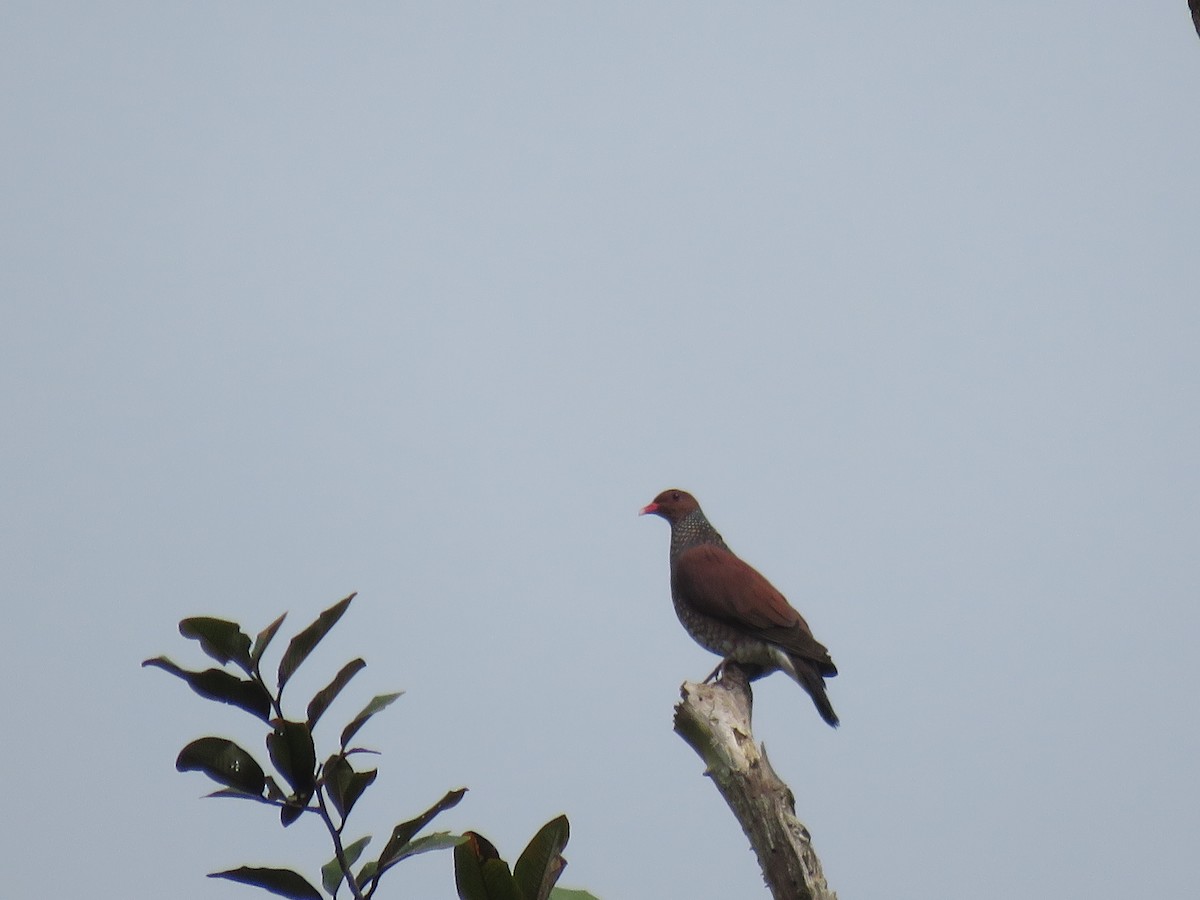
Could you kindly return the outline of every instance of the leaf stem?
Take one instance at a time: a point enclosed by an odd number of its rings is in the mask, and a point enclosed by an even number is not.
[[[241,792],[231,792],[227,793],[218,791],[203,796],[206,798],[220,798],[243,799],[249,800],[278,808],[282,808],[290,805],[285,801],[272,799],[264,796]],[[320,813],[319,807],[309,806],[301,807],[300,812],[315,813]]]
[[[282,695],[282,686],[275,693],[271,691],[262,675],[259,663],[256,661],[253,666],[253,671],[250,673],[262,688],[269,698],[276,715],[280,719],[284,719],[281,705]]]
[[[334,845],[335,856],[341,868],[345,880],[355,900],[366,900],[347,861],[341,838],[341,827],[335,827],[327,807],[324,796],[325,785],[318,783],[315,793],[317,798],[320,814],[329,832]],[[344,827],[344,819],[341,826]]]

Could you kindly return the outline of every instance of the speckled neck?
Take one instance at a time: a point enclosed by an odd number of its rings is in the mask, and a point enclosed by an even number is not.
[[[720,535],[710,523],[700,509],[697,509],[681,520],[672,524],[670,551],[670,558],[673,559],[683,551],[699,545],[712,544],[728,549]]]

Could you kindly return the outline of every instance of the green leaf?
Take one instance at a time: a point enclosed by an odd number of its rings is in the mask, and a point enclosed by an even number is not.
[[[256,664],[260,661],[267,648],[287,616],[286,612],[281,615],[273,622],[257,635],[251,653],[252,660]]]
[[[494,858],[498,858],[498,853],[492,845],[475,832],[468,832],[463,836],[467,839],[461,844],[456,846],[453,853],[456,887],[460,900],[489,900],[482,873],[484,847],[489,848]],[[479,846],[480,841],[485,847]]]
[[[575,889],[569,889],[554,887],[550,893],[549,900],[599,900],[595,896],[585,890]]]
[[[353,737],[370,718],[388,706],[404,693],[402,691],[374,697],[367,705],[344,729],[341,736],[341,746],[344,750]]]
[[[404,852],[413,837],[440,813],[458,804],[466,793],[466,788],[450,791],[431,807],[415,818],[400,824],[395,827],[377,862],[379,875],[406,856],[413,854]]]
[[[344,871],[336,855],[322,868],[322,884],[326,892],[331,895],[335,894],[344,877]],[[370,835],[361,838],[344,848],[344,855],[346,859],[347,866],[352,867],[361,855],[362,851],[371,840]]]
[[[252,669],[250,650],[250,639],[235,622],[211,617],[191,617],[180,621],[179,631],[186,638],[198,640],[205,653],[223,665],[232,660],[248,674]]]
[[[285,804],[280,810],[281,823],[285,828],[298,819],[306,809],[314,791],[316,782],[316,767],[315,750],[311,734],[304,723],[277,719],[274,731],[267,735],[266,742],[272,762],[295,792],[285,800]]]
[[[403,859],[427,852],[450,849],[467,840],[466,836],[443,831],[413,839],[405,844],[400,854],[393,859],[394,865]],[[375,876],[378,869],[377,861],[369,861],[363,866],[358,875],[358,882],[360,886],[366,886]]]
[[[224,798],[245,799],[263,803],[267,802],[261,794],[250,794],[234,788],[223,788],[223,789],[205,794],[203,799],[218,798]]]
[[[323,779],[330,799],[343,820],[349,813],[363,792],[377,778],[377,770],[370,770],[363,772],[356,772],[343,754],[335,754],[326,763],[323,770]]]
[[[278,688],[281,693],[283,687],[319,642],[337,622],[348,607],[355,594],[351,594],[320,614],[316,620],[292,639],[281,660],[278,671]]]
[[[307,723],[310,730],[314,728],[320,718],[340,692],[353,677],[367,665],[363,659],[359,658],[346,664],[338,673],[330,684],[315,695],[308,705],[307,710]]]
[[[312,795],[316,782],[315,770],[316,766],[315,749],[310,731],[305,723],[277,719],[274,731],[267,736],[266,742],[272,762],[298,795],[304,798],[304,803]]]
[[[388,868],[407,858],[428,852],[452,848],[466,840],[465,836],[445,831],[440,831],[412,839],[404,844],[396,854],[392,856]]]
[[[363,772],[355,772],[346,786],[342,790],[341,801],[342,807],[341,816],[348,815],[366,788],[372,784],[377,776],[377,770],[367,770]]]
[[[484,880],[490,900],[524,900],[506,862],[498,859],[486,861],[482,867]]]
[[[233,705],[246,710],[264,721],[269,721],[271,710],[271,698],[265,689],[256,681],[241,678],[222,669],[211,668],[202,672],[194,672],[182,669],[165,656],[144,660],[141,666],[160,668],[186,681],[196,693],[206,698]]]
[[[306,810],[309,797],[296,797],[288,800],[284,806],[280,807],[280,818],[282,826],[286,828],[299,819]]]
[[[262,768],[248,753],[231,741],[216,737],[205,737],[189,743],[177,756],[176,765],[178,771],[201,771],[217,782],[247,794],[262,795],[265,785],[265,776]]]
[[[207,877],[220,878],[261,887],[275,894],[295,900],[322,900],[322,895],[299,874],[292,870],[277,868],[257,868],[244,866],[236,869],[213,873]]]
[[[569,839],[569,824],[566,816],[560,816],[545,824],[529,843],[514,866],[513,875],[526,900],[546,900],[566,865],[566,861],[561,854]]]
[[[456,887],[461,900],[524,900],[506,862],[502,860],[493,845],[476,832],[467,832],[464,836],[465,840],[454,848]]]
[[[334,754],[325,763],[322,769],[322,781],[329,798],[341,817],[345,819],[345,810],[343,806],[344,791],[355,773],[349,761],[341,754]]]

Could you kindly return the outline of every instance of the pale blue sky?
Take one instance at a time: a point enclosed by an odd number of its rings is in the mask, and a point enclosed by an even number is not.
[[[360,599],[296,680],[310,694],[355,654],[369,663],[327,718],[327,741],[372,693],[408,691],[362,735],[383,752],[381,777],[355,817],[377,835],[461,784],[472,790],[439,824],[484,832],[512,857],[541,823],[566,811],[574,829],[565,881],[609,899],[767,897],[741,833],[670,724],[678,687],[715,664],[675,622],[667,592],[667,528],[635,512],[668,485],[692,490],[731,545],[790,596],[841,668],[829,691],[844,727],[828,730],[796,687],[778,676],[756,685],[756,724],[842,899],[960,898],[1185,896],[1195,890],[1193,845],[1200,828],[1197,629],[1200,591],[1200,280],[1197,275],[1200,50],[1184,3],[549,4],[13,3],[1,12],[0,411],[4,421],[0,553],[7,626],[0,632],[7,837],[0,843],[6,896],[234,898],[267,895],[202,877],[223,867],[325,860],[323,836],[307,822],[283,833],[264,808],[197,799],[209,783],[171,768],[180,746],[207,732],[252,740],[250,722],[138,662],[161,652],[194,667],[205,661],[174,629],[187,614],[226,614],[258,629],[286,609],[292,631],[353,589]],[[448,854],[403,864],[387,896],[454,897]]]

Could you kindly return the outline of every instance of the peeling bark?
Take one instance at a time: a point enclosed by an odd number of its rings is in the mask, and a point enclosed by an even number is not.
[[[775,900],[836,900],[836,894],[828,887],[807,829],[796,816],[793,793],[774,771],[763,749],[755,742],[751,729],[752,696],[746,672],[735,663],[726,663],[720,679],[712,684],[683,683],[682,699],[675,709],[674,730],[693,748],[705,763],[706,771],[733,812],[755,852],[766,883]]]

